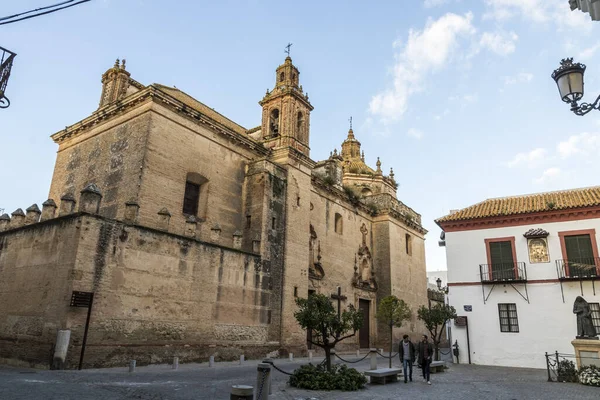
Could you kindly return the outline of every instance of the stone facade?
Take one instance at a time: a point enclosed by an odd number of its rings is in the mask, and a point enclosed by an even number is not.
[[[343,308],[351,304],[369,315],[361,332],[340,346],[347,349],[390,345],[375,318],[377,302],[391,293],[407,301],[414,310],[427,303],[424,234],[419,215],[397,199],[394,174],[383,175],[379,159],[375,170],[366,165],[360,145],[351,128],[339,154],[335,150],[327,160],[316,162],[309,157],[310,113],[313,109],[299,82],[299,72],[289,57],[276,70],[276,86],[261,99],[262,125],[252,129],[244,128],[181,91],[156,84],[146,86],[134,81],[119,61],[103,75],[100,108],[89,117],[51,136],[59,147],[49,197],[41,212],[37,206],[0,217],[0,358],[5,361],[40,366],[52,366],[57,330],[66,328],[73,332],[64,365],[74,368],[78,360],[86,314],[85,309],[68,307],[72,290],[95,293],[85,360],[85,366],[123,365],[132,356],[142,363],[159,362],[178,355],[181,361],[204,361],[212,354],[228,360],[244,353],[247,357],[261,357],[270,352],[303,354],[307,348],[307,335],[294,320],[295,298],[314,292],[331,295],[341,287]],[[394,334],[421,334],[422,327],[415,318]]]

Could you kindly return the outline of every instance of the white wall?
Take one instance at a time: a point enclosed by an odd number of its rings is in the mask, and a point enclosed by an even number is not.
[[[571,344],[576,334],[576,316],[572,313],[573,301],[581,294],[580,281],[563,282],[564,304],[557,274],[555,260],[563,258],[558,233],[563,231],[596,229],[596,241],[600,243],[600,218],[579,221],[552,223],[446,233],[446,244],[449,288],[449,303],[456,308],[458,315],[468,316],[471,353],[471,361],[476,364],[542,368],[546,367],[544,353],[557,351],[571,354],[575,353]],[[479,264],[487,264],[485,239],[514,236],[517,260],[526,264],[528,280],[552,280],[548,282],[527,284],[529,303],[510,285],[497,284],[491,293],[492,285],[480,283]],[[522,234],[532,228],[541,228],[549,232],[548,242],[550,259],[549,263],[529,264],[527,241]],[[516,303],[520,333],[505,333],[500,331],[498,303]],[[465,327],[452,326],[453,340],[458,340],[461,355],[460,362],[465,364],[468,359]],[[597,280],[595,296],[591,281],[583,281],[583,297],[589,302],[600,302],[600,280]],[[525,285],[519,284],[514,286],[525,296]],[[472,312],[464,312],[464,305],[472,305]],[[490,297],[484,305],[483,295]]]

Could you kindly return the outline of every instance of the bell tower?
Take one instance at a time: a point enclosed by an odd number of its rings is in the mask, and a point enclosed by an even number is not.
[[[293,65],[292,60],[289,56],[289,45],[288,54],[283,64],[276,69],[276,80],[274,90],[268,91],[259,103],[262,107],[262,122],[261,126],[262,140],[265,146],[269,148],[281,148],[292,147],[309,157],[309,132],[310,112],[314,109],[308,99],[308,94],[304,93],[302,87],[299,83],[299,70]]]

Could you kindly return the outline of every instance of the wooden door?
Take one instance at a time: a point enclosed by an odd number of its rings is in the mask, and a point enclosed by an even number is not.
[[[369,328],[370,322],[370,301],[368,300],[359,299],[359,309],[363,316],[363,325],[359,331],[359,338],[360,348],[370,348],[370,332]]]

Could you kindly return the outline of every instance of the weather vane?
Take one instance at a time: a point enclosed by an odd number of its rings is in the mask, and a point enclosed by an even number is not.
[[[349,119],[350,125],[350,130],[352,130],[352,115]]]
[[[284,47],[286,47],[286,50],[283,52],[287,53],[288,57],[290,56],[290,49],[292,45],[292,43],[288,43],[288,45]]]

